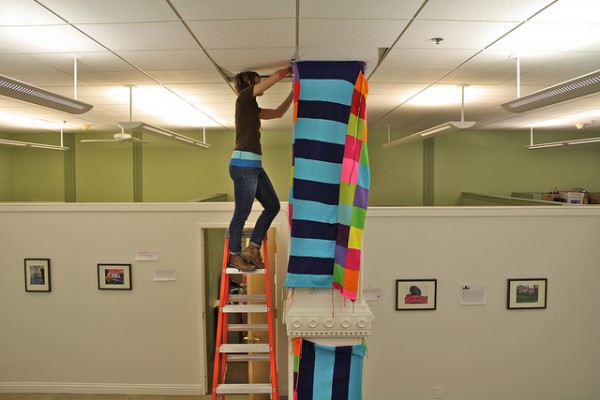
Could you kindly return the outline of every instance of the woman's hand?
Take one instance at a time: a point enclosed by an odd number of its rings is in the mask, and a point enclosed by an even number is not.
[[[290,72],[291,67],[286,67],[275,72],[270,76],[259,82],[255,84],[253,89],[253,93],[255,97],[261,95],[268,89],[281,80],[287,77]]]

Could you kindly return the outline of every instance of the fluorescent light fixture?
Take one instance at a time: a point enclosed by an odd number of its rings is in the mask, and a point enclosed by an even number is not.
[[[582,144],[599,143],[600,141],[600,137],[596,137],[594,138],[590,138],[582,139],[567,141],[567,145],[577,145]]]
[[[86,112],[93,108],[92,105],[50,92],[32,85],[1,75],[0,76],[0,95],[56,110],[66,112],[72,114],[81,114]]]
[[[461,130],[471,128],[476,122],[454,121],[449,121],[449,122],[424,130],[418,133],[419,135],[423,137],[435,135],[446,131],[453,130]]]
[[[0,144],[5,145],[16,146],[21,147],[25,147],[29,145],[26,142],[9,140],[7,139],[0,139]]]
[[[53,130],[60,129],[66,125],[63,123],[59,123],[41,119],[18,114],[0,111],[0,121],[4,122],[16,127],[23,128],[37,128],[44,129]]]
[[[472,121],[450,121],[443,124],[438,125],[407,136],[387,143],[382,146],[384,148],[388,148],[403,144],[417,140],[423,139],[427,139],[438,135],[448,133],[453,131],[462,130],[470,128],[476,124]]]
[[[203,131],[203,139],[202,141],[194,139],[184,135],[159,127],[147,124],[143,122],[118,122],[119,126],[127,130],[131,130],[139,132],[145,132],[149,133],[158,134],[170,138],[178,140],[191,145],[194,145],[205,148],[209,148],[212,146],[206,142],[205,128]]]
[[[526,96],[519,97],[506,103],[502,104],[503,108],[510,112],[519,113],[534,110],[561,102],[578,98],[600,91],[600,69],[585,75],[581,76],[538,91]]]
[[[389,127],[388,125],[388,143],[382,145],[383,148],[387,148],[403,144],[417,140],[428,139],[434,136],[447,133],[458,130],[462,130],[470,128],[475,125],[476,122],[470,121],[464,121],[464,93],[466,85],[461,85],[462,98],[461,96],[461,121],[450,121],[421,131],[399,139],[390,142]]]
[[[192,144],[195,142],[191,139],[186,138],[188,137],[176,136],[174,138],[181,141],[186,143],[190,143]]]
[[[585,144],[600,143],[600,137],[596,137],[588,138],[567,140],[534,144],[533,141],[533,127],[530,127],[530,145],[524,146],[531,150],[546,148],[567,146],[568,145],[578,145]]]
[[[551,142],[535,144],[531,144],[527,146],[526,147],[531,150],[538,149],[546,148],[557,147],[565,146],[567,143],[567,141],[559,141],[557,142]]]
[[[17,141],[5,139],[0,139],[0,145],[4,145],[22,147],[27,147],[43,149],[57,150],[61,151],[65,151],[69,149],[69,147],[40,143],[25,142],[21,141]]]
[[[595,137],[597,138],[577,139],[543,143],[533,144],[526,146],[529,150],[537,149],[555,147],[560,147],[570,145],[578,145],[585,144],[600,143],[600,137]]]

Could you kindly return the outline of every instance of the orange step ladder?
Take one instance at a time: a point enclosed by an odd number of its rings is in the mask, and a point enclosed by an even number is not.
[[[248,272],[243,272],[236,269],[227,267],[229,255],[229,230],[225,235],[219,301],[217,329],[212,387],[212,400],[225,399],[226,395],[241,394],[269,394],[272,400],[279,400],[278,392],[274,334],[268,250],[266,237],[262,243],[263,262],[266,268]],[[270,382],[256,383],[226,383],[227,364],[233,362],[253,362],[256,361],[270,362]],[[265,294],[230,294],[230,275],[252,275],[264,275],[265,283]],[[258,343],[228,343],[228,332],[253,332],[256,331],[268,331],[268,344]],[[229,323],[228,316],[234,312],[241,319],[246,321],[249,313],[266,313],[267,324],[243,323]],[[252,231],[245,229],[242,238],[248,240]]]

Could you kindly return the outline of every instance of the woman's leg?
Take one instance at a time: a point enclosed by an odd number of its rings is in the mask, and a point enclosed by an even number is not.
[[[229,227],[229,250],[231,254],[239,254],[241,251],[241,243],[242,235],[245,223],[251,211],[258,185],[258,176],[261,169],[254,168],[230,166],[229,169],[234,186],[234,196],[235,206],[233,215]]]
[[[251,235],[250,242],[254,247],[259,248],[272,222],[280,210],[280,202],[272,184],[266,172],[262,169],[257,178],[257,186],[255,196],[263,207],[263,211],[259,217]]]

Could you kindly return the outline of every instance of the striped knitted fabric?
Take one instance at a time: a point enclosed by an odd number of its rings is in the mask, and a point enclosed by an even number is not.
[[[362,400],[362,377],[363,361],[366,347],[364,343],[360,345],[334,347],[324,346],[299,338],[293,338],[293,351],[294,363],[293,368],[294,400]]]
[[[362,240],[370,183],[370,176],[367,147],[366,104],[368,86],[364,73],[365,64],[361,62],[297,62],[294,66],[294,125],[292,179],[289,200],[291,232],[290,256],[285,287],[324,288],[337,287],[343,296],[352,300],[357,298]]]

